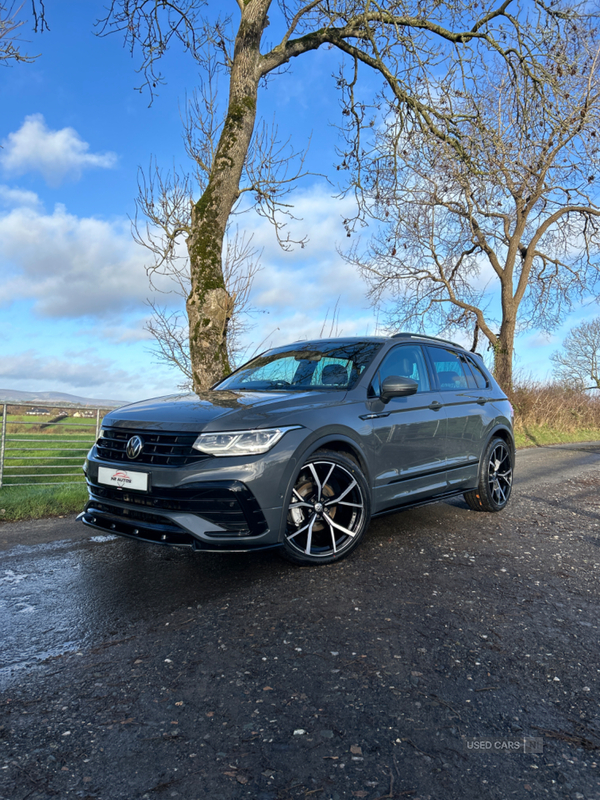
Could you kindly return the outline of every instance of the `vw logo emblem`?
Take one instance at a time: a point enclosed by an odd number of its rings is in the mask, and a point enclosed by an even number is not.
[[[129,459],[135,459],[141,454],[143,449],[144,443],[143,439],[139,436],[135,435],[128,440],[126,447],[126,452]]]

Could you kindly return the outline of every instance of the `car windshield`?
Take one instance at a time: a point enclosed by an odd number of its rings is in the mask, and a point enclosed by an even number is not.
[[[267,352],[250,361],[214,387],[218,390],[277,391],[319,391],[346,390],[352,388],[382,345],[380,342],[370,342],[318,341],[314,342],[299,343]]]

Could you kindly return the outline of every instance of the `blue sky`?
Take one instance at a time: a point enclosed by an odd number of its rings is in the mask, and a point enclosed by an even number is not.
[[[94,22],[104,9],[100,2],[47,4],[49,30],[41,36],[25,31],[30,51],[42,54],[34,63],[0,68],[0,229],[0,388],[68,392],[91,397],[131,400],[171,392],[180,381],[177,373],[154,362],[144,324],[149,312],[146,300],[153,295],[144,268],[149,255],[132,240],[129,219],[134,215],[138,168],[147,166],[152,155],[161,166],[186,163],[181,140],[180,106],[198,78],[192,62],[174,52],[162,67],[167,81],[150,107],[148,94],[134,91],[141,81],[135,71],[139,61],[131,57],[118,34],[100,38],[94,35]],[[249,354],[257,347],[319,335],[337,304],[339,334],[375,333],[379,318],[366,299],[366,286],[337,253],[336,246],[346,244],[342,220],[351,208],[322,177],[306,178],[293,196],[297,218],[292,232],[310,237],[307,246],[286,254],[278,247],[268,222],[249,212],[239,222],[254,234],[254,244],[262,250],[262,269],[254,281],[251,303],[258,311],[243,341]],[[269,121],[276,116],[282,139],[293,133],[297,148],[305,145],[312,133],[309,168],[335,178],[338,107],[334,80],[335,54],[325,50],[297,59],[288,73],[273,80],[259,97],[259,112]],[[596,305],[578,309],[550,339],[530,331],[518,338],[516,368],[542,378],[550,371],[548,357],[574,323],[598,314]],[[176,303],[171,295],[157,298],[167,305]]]

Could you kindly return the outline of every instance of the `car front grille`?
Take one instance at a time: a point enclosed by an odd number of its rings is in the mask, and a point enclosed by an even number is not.
[[[99,459],[115,462],[124,462],[132,465],[143,464],[150,464],[158,466],[179,467],[206,459],[207,455],[194,450],[192,446],[197,438],[197,433],[162,432],[116,428],[105,428],[96,445],[97,452]],[[143,440],[143,448],[141,454],[135,459],[129,459],[126,452],[127,441],[136,434]]]
[[[226,535],[248,536],[261,534],[267,530],[267,523],[256,499],[249,489],[240,481],[198,482],[175,488],[154,487],[148,493],[123,490],[88,482],[88,487],[94,508],[101,506],[104,511],[134,520],[165,524],[168,518],[160,516],[160,512],[183,512],[197,515],[225,531],[208,532],[211,536]]]

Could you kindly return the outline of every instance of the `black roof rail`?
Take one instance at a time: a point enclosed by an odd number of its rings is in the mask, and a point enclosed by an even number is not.
[[[438,337],[431,336],[423,334],[414,333],[410,332],[400,332],[392,335],[390,338],[414,338],[430,340],[434,341],[443,342],[459,348],[464,350],[465,348],[461,345],[449,340]]]

